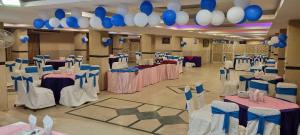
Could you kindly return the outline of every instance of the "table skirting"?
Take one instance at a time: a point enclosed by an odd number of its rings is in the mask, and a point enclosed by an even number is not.
[[[233,102],[239,105],[239,124],[245,126],[246,128],[247,124],[247,112],[249,107],[261,107],[275,109],[279,110],[281,113],[281,123],[280,134],[283,135],[297,135],[299,122],[300,122],[300,109],[297,104],[292,103],[282,100],[275,98],[269,97],[265,97],[265,102],[260,102],[258,103],[252,102],[248,99],[241,98],[237,96],[226,96],[224,100],[226,102]]]
[[[160,64],[162,65],[158,65],[151,67],[141,69],[136,72],[108,72],[108,91],[116,93],[133,93],[139,91],[144,87],[157,83],[164,80],[168,80],[175,79],[179,78],[179,74],[178,69],[176,64]]]
[[[183,66],[185,66],[186,62],[188,62],[195,63],[195,67],[201,67],[202,63],[201,62],[201,56],[185,56],[183,60]]]

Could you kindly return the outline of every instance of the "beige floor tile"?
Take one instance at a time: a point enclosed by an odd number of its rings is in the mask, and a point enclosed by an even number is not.
[[[113,119],[108,122],[112,123],[117,124],[124,126],[128,126],[133,123],[137,121],[138,119],[136,115],[124,115],[122,116],[118,116],[118,117]]]
[[[139,107],[138,108],[139,112],[148,112],[155,111],[161,107],[159,106],[157,106],[146,104],[144,105],[143,105]]]
[[[69,113],[85,117],[91,118],[93,119],[105,121],[117,116],[117,114],[115,110],[107,108],[95,106],[92,105],[92,106],[85,107],[71,112]]]
[[[182,111],[182,110],[175,109],[169,108],[165,108],[165,107],[161,109],[158,111],[158,114],[161,116],[165,116],[176,115]]]
[[[153,131],[161,125],[159,121],[156,119],[150,119],[148,120],[142,120],[131,126],[132,127],[134,128],[143,130],[151,132]]]
[[[96,104],[97,105],[99,105],[112,108],[118,109],[129,108],[133,108],[137,107],[141,105],[141,103],[139,103],[128,101],[116,99],[109,99],[104,101],[103,101]]]
[[[186,124],[177,124],[175,125],[165,125],[156,132],[156,133],[164,135],[186,135],[188,130],[188,125]]]
[[[189,115],[187,111],[184,112],[179,115],[184,121],[188,123],[189,121]]]

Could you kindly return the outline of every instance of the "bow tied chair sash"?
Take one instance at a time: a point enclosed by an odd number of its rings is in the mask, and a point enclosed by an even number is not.
[[[27,59],[22,59],[22,64],[29,64],[29,60]]]
[[[255,114],[251,112],[248,112],[248,121],[258,120],[259,123],[258,126],[257,134],[264,135],[265,122],[268,122],[273,123],[279,125],[280,125],[281,118],[280,114],[278,115],[262,116]]]
[[[13,72],[13,66],[14,68],[16,64],[14,63],[7,64],[9,63],[5,64],[8,69],[9,67],[9,71],[12,72]]]
[[[18,81],[22,81],[23,80],[22,76],[11,76],[11,78],[14,82],[15,91],[18,91]]]
[[[95,73],[89,73],[89,78],[91,78],[92,76],[93,80],[93,86],[95,89],[97,82],[96,83],[97,78],[96,80],[97,76],[99,76],[99,71]]]
[[[90,66],[90,70],[89,68],[90,71],[96,71],[94,70],[100,71],[100,66]]]
[[[90,67],[92,66],[88,65],[84,65],[84,64],[80,66],[80,70],[87,71],[85,70],[90,70]]]
[[[26,81],[26,92],[28,93],[30,89],[30,83],[33,83],[33,77],[29,76],[31,77],[23,77],[23,80]]]
[[[21,64],[22,63],[22,59],[18,58],[14,61],[16,61],[16,63],[20,63]]]
[[[243,76],[240,76],[239,80],[241,81],[239,82],[244,82],[245,81],[246,82],[245,86],[246,84],[245,89],[247,91],[249,87],[249,81],[250,81],[254,78],[250,77],[252,78],[247,78]]]
[[[230,121],[230,117],[235,117],[233,118],[239,119],[239,111],[227,112],[220,109],[212,106],[212,114],[217,114],[224,115],[223,129],[227,135],[229,133]]]
[[[189,102],[192,100],[192,93],[190,89],[189,91],[185,92],[185,95],[186,101]],[[192,107],[187,103],[186,104],[186,110],[190,111],[188,110]]]
[[[278,69],[270,69],[266,68],[265,70],[267,70],[264,72],[269,73],[278,73]]]
[[[36,67],[26,67],[25,70],[26,73],[38,73],[38,68]]]
[[[43,71],[53,71],[53,69],[54,71],[53,66],[45,66],[44,68],[43,66]]]
[[[201,85],[196,86],[196,90],[197,94],[201,94],[204,90],[202,83]]]
[[[267,91],[268,93],[268,88],[269,90],[268,84],[261,83],[253,81],[250,81],[250,86],[248,87],[255,89],[262,90],[263,91]]]
[[[281,88],[277,87],[276,89],[276,93],[278,94],[287,95],[296,96],[297,94],[297,88]]]
[[[81,75],[77,74],[75,77],[75,80],[79,80],[80,82],[80,88],[83,88],[83,85],[86,79],[86,73],[84,74],[79,74]]]

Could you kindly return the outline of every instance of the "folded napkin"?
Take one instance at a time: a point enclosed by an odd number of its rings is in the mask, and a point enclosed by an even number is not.
[[[29,123],[32,129],[33,131],[36,126],[37,120],[37,119],[34,115],[30,114],[28,118]]]
[[[52,134],[51,133],[51,132],[53,125],[53,120],[50,116],[46,115],[43,119],[43,122],[45,133],[48,135]]]

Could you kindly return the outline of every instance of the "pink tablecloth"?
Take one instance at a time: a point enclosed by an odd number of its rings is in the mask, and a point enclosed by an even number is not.
[[[133,93],[139,91],[144,87],[157,83],[164,80],[171,79],[175,79],[179,78],[179,73],[177,69],[177,65],[175,64],[164,64],[156,66],[139,70],[138,73],[122,72],[108,72],[108,91],[116,93]]]
[[[251,102],[249,99],[241,98],[237,96],[226,96],[225,99],[229,100],[242,105],[249,107],[261,107],[274,109],[281,110],[288,109],[292,109],[299,108],[299,106],[297,104],[281,100],[276,98],[268,97],[266,95],[265,100],[265,102],[261,102],[255,103],[257,102]]]
[[[74,80],[75,80],[75,74],[73,73],[68,73],[62,72],[64,73],[51,73],[43,76],[44,79],[49,78],[70,78]]]
[[[21,133],[25,131],[29,131],[30,129],[30,128],[29,124],[23,123],[24,122],[20,122],[18,123],[12,124],[7,126],[1,127],[0,128],[0,135],[21,135]],[[61,133],[53,131],[52,130],[52,135],[67,135],[65,134]]]

